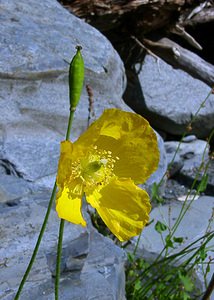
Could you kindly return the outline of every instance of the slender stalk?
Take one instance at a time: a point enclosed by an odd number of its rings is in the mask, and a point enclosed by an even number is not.
[[[53,202],[55,198],[57,187],[56,182],[55,182],[51,197],[49,202],[45,217],[39,234],[33,253],[27,268],[20,284],[17,292],[15,296],[14,300],[18,300],[24,285],[28,276],[30,272],[36,257],[41,241],[45,230],[52,206]]]
[[[52,192],[51,196],[46,213],[40,232],[35,246],[34,250],[27,268],[25,272],[16,294],[14,300],[18,300],[22,291],[22,290],[30,272],[36,257],[40,244],[44,234],[49,217],[53,203],[55,199],[57,188],[56,181],[55,183]],[[68,140],[70,135],[72,120],[73,122],[73,117],[75,110],[75,108],[71,108],[70,110],[70,114],[69,118],[67,131],[66,136],[66,140]],[[61,236],[63,236],[63,228],[62,231]],[[59,258],[58,264],[60,265],[60,260]],[[60,255],[61,258],[61,253],[59,253]],[[58,272],[59,274],[61,273],[59,272]]]
[[[55,287],[55,300],[58,300],[59,290],[60,272],[61,261],[62,251],[62,245],[63,239],[64,227],[65,221],[62,219],[61,218],[60,224],[58,240],[57,256],[56,267]]]
[[[56,268],[55,287],[55,300],[58,300],[59,298],[59,291],[60,273],[61,260],[62,252],[62,247],[64,228],[65,220],[61,219],[60,224],[58,239],[57,255]],[[71,127],[72,125],[75,108],[73,107],[70,108],[70,113],[68,123],[67,131],[66,136],[66,140],[69,140],[70,138]]]
[[[71,107],[70,109],[70,113],[68,123],[66,135],[66,140],[68,141],[70,138],[71,127],[72,125],[74,113],[76,109],[75,107]]]
[[[138,237],[137,242],[134,249],[133,254],[135,257],[136,253],[136,252],[138,248],[141,237],[142,233],[142,230]]]

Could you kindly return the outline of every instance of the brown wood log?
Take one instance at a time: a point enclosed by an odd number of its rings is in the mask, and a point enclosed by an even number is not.
[[[104,33],[114,46],[119,53],[124,62],[127,69],[129,69],[138,62],[142,62],[146,53],[159,56],[174,67],[182,69],[190,74],[194,77],[203,81],[211,87],[214,85],[214,67],[193,52],[184,48],[185,46],[190,45],[190,49],[194,48],[199,52],[202,48],[198,41],[186,31],[185,27],[187,27],[206,22],[210,22],[214,20],[214,5],[213,0],[111,0],[58,0],[73,13]],[[181,47],[178,43],[179,39],[185,41]]]
[[[178,18],[182,12],[182,11],[195,6],[205,1],[203,0],[198,0],[196,5],[196,0],[102,0],[59,0],[66,8],[76,15],[100,30],[104,32],[122,25],[124,27],[128,24],[129,27],[141,30],[145,33],[153,30],[162,28],[170,23],[174,23]]]

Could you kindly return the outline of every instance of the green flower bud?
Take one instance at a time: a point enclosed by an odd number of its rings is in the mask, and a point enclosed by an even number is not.
[[[70,105],[71,109],[75,109],[79,102],[83,86],[84,78],[84,61],[81,52],[82,46],[78,46],[76,47],[77,51],[70,64],[69,73],[69,89]]]

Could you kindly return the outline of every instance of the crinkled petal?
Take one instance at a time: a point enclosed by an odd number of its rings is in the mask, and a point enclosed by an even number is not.
[[[119,177],[131,178],[136,184],[145,182],[149,177],[157,168],[159,160],[159,153],[156,134],[147,121],[141,116],[137,114],[123,111],[116,109],[109,109],[104,111],[103,115],[89,127],[87,131],[81,135],[79,139],[74,143],[79,153],[83,153],[91,146],[96,145],[100,149],[106,150],[112,152],[112,157],[119,157],[115,164],[114,173]]]
[[[59,218],[66,220],[75,224],[79,224],[83,226],[86,226],[86,222],[83,217],[82,214],[81,210],[82,204],[82,196],[72,198],[71,195],[69,188],[65,187],[63,190],[57,193],[56,210],[58,214]]]
[[[56,210],[59,217],[75,224],[81,224],[82,226],[86,226],[86,222],[83,218],[81,211],[83,190],[82,183],[79,178],[75,179],[73,178],[71,173],[72,169],[72,162],[77,159],[74,154],[74,145],[69,141],[63,141],[61,144],[61,149],[59,163],[58,165],[57,182],[58,189],[56,203]]]
[[[62,143],[61,141],[60,152],[60,156],[58,165],[57,180],[57,185],[63,188],[64,184],[68,179],[70,177],[71,171],[71,165],[73,158],[73,149],[74,147],[72,142],[68,141],[63,141]]]
[[[111,231],[120,241],[124,241],[129,239],[134,236],[138,235],[142,230],[144,226],[148,223],[149,219],[149,214],[151,207],[148,194],[143,190],[138,187],[133,183],[131,179],[119,179],[121,180],[115,178],[107,185],[100,190],[96,190],[90,195],[86,195],[87,200],[97,211],[107,226]]]

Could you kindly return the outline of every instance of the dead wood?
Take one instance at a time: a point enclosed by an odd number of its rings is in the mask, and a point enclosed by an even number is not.
[[[214,22],[214,7],[209,7],[211,8],[206,8],[199,12],[191,18],[186,18],[186,19],[182,21],[183,26],[193,26],[199,24],[205,23]]]
[[[142,62],[146,52],[160,57],[170,64],[187,72],[194,77],[200,79],[212,87],[214,83],[214,69],[213,65],[207,62],[192,51],[191,47],[195,48],[197,51],[202,49],[200,43],[188,32],[188,28],[197,24],[214,21],[214,5],[213,0],[110,0],[80,0],[58,0],[73,13],[103,32],[112,43],[121,56],[127,69],[128,69],[137,62]],[[191,51],[184,48],[185,44],[190,46]],[[186,42],[180,46],[179,39]]]

